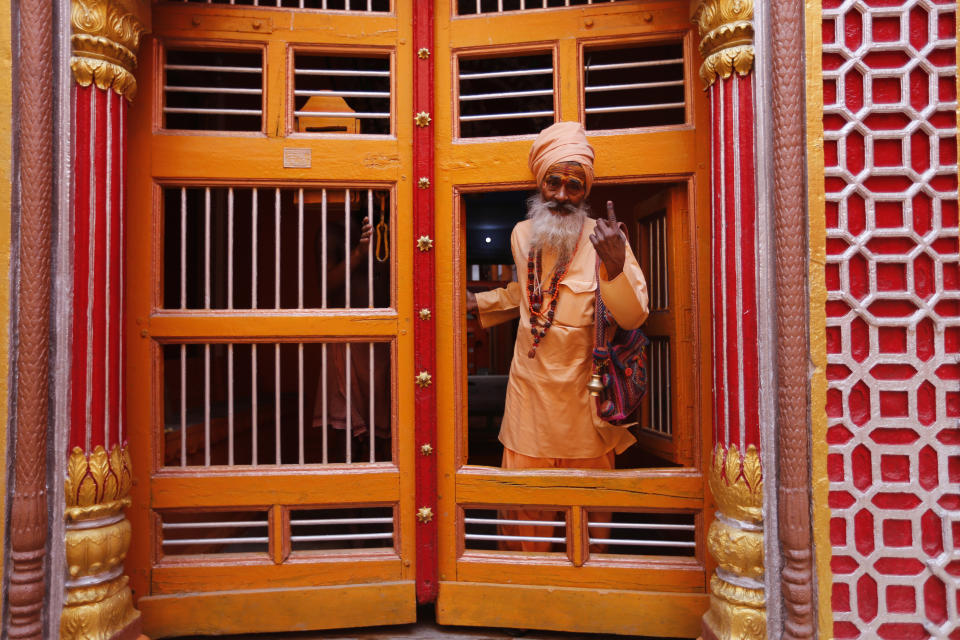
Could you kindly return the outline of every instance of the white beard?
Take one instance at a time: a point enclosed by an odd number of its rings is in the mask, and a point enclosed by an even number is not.
[[[532,221],[531,248],[535,250],[556,250],[560,262],[569,262],[576,247],[582,227],[589,214],[589,209],[585,200],[577,207],[569,204],[561,206],[564,211],[558,212],[549,206],[539,193],[536,193],[527,200],[528,209],[527,218]]]

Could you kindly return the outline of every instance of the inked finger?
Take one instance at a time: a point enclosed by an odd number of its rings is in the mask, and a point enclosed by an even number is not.
[[[614,210],[614,206],[612,202],[608,200],[606,204],[607,210],[607,220],[612,223],[616,223],[617,221]]]

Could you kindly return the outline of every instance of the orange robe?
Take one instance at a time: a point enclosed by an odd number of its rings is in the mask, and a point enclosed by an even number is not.
[[[538,346],[535,359],[527,357],[533,343],[527,297],[527,264],[532,222],[524,221],[516,225],[510,238],[519,281],[502,288],[476,294],[480,324],[488,327],[519,317],[520,321],[510,373],[499,440],[508,449],[533,458],[597,458],[613,450],[619,454],[636,441],[625,427],[613,426],[597,417],[595,401],[585,386],[591,375],[594,341],[594,304],[597,287],[606,306],[620,327],[627,329],[638,328],[648,316],[648,297],[645,279],[634,255],[628,245],[623,272],[609,281],[601,263],[599,281],[596,275],[596,253],[589,238],[597,222],[588,218],[581,233],[579,245],[566,275],[560,284],[554,322]],[[542,280],[544,292],[543,309],[548,309],[550,298],[546,295],[557,254],[544,251]]]

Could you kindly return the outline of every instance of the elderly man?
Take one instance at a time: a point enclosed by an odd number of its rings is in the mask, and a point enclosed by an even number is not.
[[[529,165],[540,189],[528,201],[528,218],[516,225],[510,238],[519,281],[500,289],[474,294],[467,292],[467,310],[477,312],[482,326],[488,327],[520,316],[520,324],[510,371],[504,414],[499,438],[504,447],[502,467],[508,469],[553,468],[613,469],[614,457],[636,441],[626,428],[611,425],[598,417],[594,401],[586,387],[592,372],[592,351],[595,339],[594,312],[596,290],[618,325],[629,330],[640,326],[648,315],[646,282],[608,201],[606,219],[590,219],[586,199],[592,185],[594,153],[579,122],[559,122],[541,132],[530,150]],[[544,519],[543,514],[528,510],[510,515],[522,519]],[[523,550],[547,550],[550,545],[523,543]]]

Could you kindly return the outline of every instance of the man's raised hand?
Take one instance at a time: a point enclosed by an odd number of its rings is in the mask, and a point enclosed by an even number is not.
[[[607,200],[607,218],[598,218],[596,226],[589,239],[592,243],[606,270],[608,280],[612,280],[622,272],[626,254],[626,237],[622,230],[622,223],[618,222],[615,215],[613,203]]]

